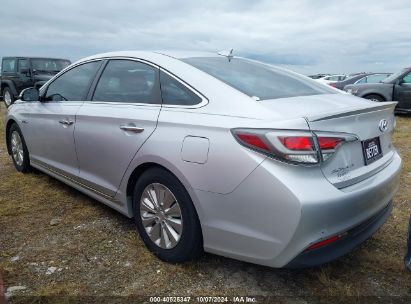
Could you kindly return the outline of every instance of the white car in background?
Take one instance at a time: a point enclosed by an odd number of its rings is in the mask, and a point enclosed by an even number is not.
[[[337,75],[332,75],[326,76],[322,78],[316,79],[316,81],[326,84],[334,83],[337,82],[345,80],[347,77],[348,76],[343,74],[339,74]]]

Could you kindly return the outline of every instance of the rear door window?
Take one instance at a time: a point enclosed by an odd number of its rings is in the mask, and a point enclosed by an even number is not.
[[[386,75],[380,74],[376,75],[371,75],[367,76],[367,83],[377,83],[385,79],[386,77]]]
[[[18,64],[18,68],[19,72],[26,71],[29,69],[29,61],[26,59],[19,59]]]
[[[130,60],[118,60],[110,60],[104,70],[96,87],[92,100],[95,101],[111,102],[126,103],[138,103],[161,104],[161,98],[159,80],[159,69],[144,63]]]

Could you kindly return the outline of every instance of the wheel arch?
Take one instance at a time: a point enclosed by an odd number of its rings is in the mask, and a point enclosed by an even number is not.
[[[383,101],[387,101],[388,99],[383,95],[379,93],[370,92],[365,94],[361,97],[363,98],[367,98],[367,96],[373,95],[381,97],[383,100]]]
[[[131,199],[133,194],[134,188],[135,185],[140,176],[146,171],[151,168],[155,167],[159,167],[168,170],[166,171],[171,171],[166,168],[156,163],[150,162],[146,163],[141,164],[134,169],[129,178],[127,182],[126,193],[126,195],[129,199],[130,197],[129,201],[131,209],[128,210],[133,210],[133,217],[134,215],[134,211],[132,207],[132,201]]]
[[[1,80],[0,92],[0,96],[3,96],[3,92],[6,87],[8,87],[8,84],[6,82],[2,81]]]
[[[141,163],[135,168],[129,176],[126,187],[127,207],[131,213],[131,217],[134,217],[134,210],[132,200],[133,193],[135,184],[141,175],[148,170],[152,168],[160,168],[165,170],[177,178],[177,179],[183,186],[189,195],[201,224],[201,209],[196,201],[198,201],[194,193],[190,187],[189,189],[189,184],[187,180],[178,172],[176,175],[169,167],[154,161],[146,161],[148,162]]]
[[[6,87],[7,87],[11,90],[15,97],[19,96],[18,95],[18,93],[15,87],[13,82],[9,80],[2,80],[1,85],[1,93],[3,96],[3,92]]]

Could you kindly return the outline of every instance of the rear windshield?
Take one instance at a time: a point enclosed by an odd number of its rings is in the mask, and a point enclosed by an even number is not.
[[[181,60],[207,73],[251,97],[256,97],[261,100],[300,96],[304,96],[336,93],[335,90],[306,77],[268,65],[245,59],[239,58],[233,58],[229,61],[226,57],[196,57],[183,59]]]
[[[57,59],[37,58],[32,58],[31,61],[32,66],[33,70],[37,71],[52,72],[58,72],[62,70],[66,67],[70,65],[70,61],[62,59]]]

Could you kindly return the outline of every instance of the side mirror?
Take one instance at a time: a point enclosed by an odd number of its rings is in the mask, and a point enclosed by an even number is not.
[[[19,99],[23,101],[29,101],[27,102],[35,101],[39,101],[39,92],[36,88],[30,87],[32,88],[27,88],[22,91],[19,96]]]
[[[405,82],[404,81],[401,77],[401,79],[398,79],[396,82],[397,85],[401,85]]]

